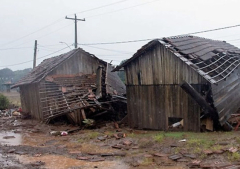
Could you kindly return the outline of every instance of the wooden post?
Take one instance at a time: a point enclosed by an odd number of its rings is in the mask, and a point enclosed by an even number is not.
[[[36,66],[36,62],[37,48],[37,40],[35,40],[34,53],[33,64],[33,68],[37,67]]]

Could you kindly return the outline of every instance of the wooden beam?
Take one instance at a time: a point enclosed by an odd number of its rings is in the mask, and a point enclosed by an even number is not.
[[[216,110],[212,107],[209,104],[205,99],[205,98],[198,93],[189,83],[185,82],[181,85],[181,88],[195,100],[200,106],[202,108],[205,110],[204,113],[207,114],[209,113],[212,119],[212,120],[217,121],[218,121],[218,114]]]

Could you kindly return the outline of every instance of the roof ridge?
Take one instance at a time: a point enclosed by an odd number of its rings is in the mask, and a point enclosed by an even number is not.
[[[193,37],[191,38],[195,37],[196,38],[208,40],[218,42],[223,42],[228,43],[225,41],[218,40],[202,37],[196,36],[189,34],[185,34],[187,35],[179,35],[167,37],[163,37],[163,39],[178,39],[188,37]]]

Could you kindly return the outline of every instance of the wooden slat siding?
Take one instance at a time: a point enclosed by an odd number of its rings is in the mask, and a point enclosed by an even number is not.
[[[21,102],[21,106],[23,111],[27,112],[26,99],[25,100],[26,96],[24,92],[24,86],[20,86],[19,89],[20,87],[20,92],[21,98],[20,96]]]
[[[177,117],[184,118],[185,125],[184,128],[185,131],[200,131],[199,120],[200,112],[200,108],[179,86],[184,80],[191,84],[197,84],[201,85],[207,82],[196,72],[163,46],[160,44],[153,49],[146,52],[125,67],[126,72],[127,84],[128,110],[130,126],[140,129],[148,129],[167,130],[168,122],[168,117]],[[139,84],[138,73],[141,72],[141,84]]]
[[[150,85],[148,86],[127,86],[129,92],[132,94],[128,95],[128,99],[131,104],[128,107],[129,119],[131,127],[136,127],[139,129],[167,130],[168,122],[168,117],[178,117],[184,119],[184,131],[199,131],[200,120],[200,108],[198,104],[182,90],[180,86],[176,85],[163,85],[155,86]],[[176,101],[174,106],[172,101],[178,98],[181,98],[181,100],[177,102]],[[138,125],[132,125],[138,122]]]
[[[36,85],[35,83],[35,88],[36,92],[35,90],[37,99],[37,106],[38,104],[37,109],[37,110],[39,114],[39,119],[43,119],[42,108],[41,101],[40,100],[39,87],[39,83],[37,83]]]
[[[97,69],[100,64],[99,60],[98,59],[91,56],[86,53],[82,52],[77,52],[76,55],[67,60],[53,70],[49,75],[64,74],[76,74],[81,72],[87,74],[91,74],[96,73]]]
[[[42,115],[41,117],[40,107],[41,109],[39,102],[39,97],[37,84],[31,84],[29,85],[24,85],[20,87],[21,93],[21,100],[22,108],[24,112],[28,112],[36,119],[42,120],[41,119]]]
[[[21,100],[22,110],[25,112],[30,112],[30,105],[28,103],[28,97],[29,99],[28,93],[26,89],[26,85],[22,86],[20,86],[21,96]]]
[[[191,84],[202,84],[206,82],[206,80],[204,79],[196,72],[163,46],[159,44],[159,45],[156,46],[156,49],[147,52],[142,56],[138,58],[134,61],[130,63],[125,67],[127,80],[127,84],[130,85],[139,85],[138,78],[138,74],[140,71],[142,72],[141,77],[142,81],[142,85],[147,85],[154,84],[152,85],[165,84],[181,84],[183,80],[184,80]],[[153,55],[155,50],[157,51],[157,55]],[[157,78],[153,77],[153,73],[155,77],[159,77]],[[148,69],[147,70],[148,67],[152,67]]]

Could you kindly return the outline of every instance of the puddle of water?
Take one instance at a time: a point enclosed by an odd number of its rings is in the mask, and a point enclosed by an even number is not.
[[[13,160],[13,156],[9,155],[7,156],[3,156],[1,153],[0,156],[0,168],[21,168],[21,165],[19,163],[18,164],[16,160]]]
[[[0,144],[13,145],[11,146],[16,145],[20,145],[22,140],[22,135],[18,133],[11,132],[7,131],[9,132],[0,132]],[[4,139],[5,136],[14,136],[14,138],[12,138]]]
[[[46,155],[38,157],[29,157],[25,155],[21,156],[18,156],[19,161],[25,164],[31,163],[36,161],[40,161],[45,162],[45,163],[44,167],[48,169],[67,169],[77,167],[82,167],[80,168],[85,169],[94,168],[96,165],[98,169],[107,169],[105,168],[112,169],[128,169],[128,166],[122,162],[120,161],[107,161],[95,162],[91,162],[80,160],[70,158],[62,156],[56,155]]]

